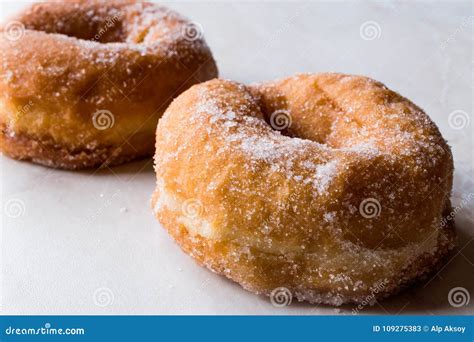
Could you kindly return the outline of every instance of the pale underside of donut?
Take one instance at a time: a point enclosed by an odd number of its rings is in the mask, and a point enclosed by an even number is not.
[[[371,301],[388,296],[433,271],[453,246],[454,234],[452,225],[442,225],[442,219],[451,206],[449,201],[453,169],[451,152],[435,125],[421,109],[376,81],[363,77],[334,74],[300,75],[279,81],[247,86],[229,81],[215,80],[192,87],[173,102],[158,125],[155,160],[157,186],[152,201],[156,216],[183,249],[201,264],[236,281],[248,290],[269,295],[275,288],[286,287],[300,300],[338,305],[343,303]]]

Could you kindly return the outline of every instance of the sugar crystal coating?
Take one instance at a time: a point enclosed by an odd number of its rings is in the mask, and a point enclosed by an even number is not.
[[[369,297],[373,300],[388,296],[432,271],[453,246],[453,227],[442,227],[440,222],[450,207],[449,196],[452,184],[452,158],[450,150],[434,124],[421,109],[376,81],[363,77],[338,74],[303,74],[278,81],[248,86],[224,80],[214,80],[192,87],[173,102],[158,125],[155,160],[157,183],[153,203],[156,216],[184,250],[205,266],[234,280],[250,291],[270,295],[273,289],[285,286],[299,300],[337,305],[347,302],[361,303]],[[293,123],[280,132],[271,125],[272,114],[277,111],[289,114]],[[200,206],[199,216],[187,216],[187,205],[191,200]]]

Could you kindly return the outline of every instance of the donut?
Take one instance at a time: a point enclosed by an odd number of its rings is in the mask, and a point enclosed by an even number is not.
[[[157,180],[152,199],[152,206],[157,219],[186,253],[211,270],[227,277],[254,293],[283,298],[338,306],[345,303],[370,303],[396,293],[410,284],[423,279],[440,266],[455,244],[454,226],[442,219],[449,213],[453,170],[452,153],[436,126],[419,107],[376,81],[365,77],[331,73],[298,75],[281,80],[248,86],[230,81],[215,79],[192,87],[174,100],[158,124],[156,135],[155,171]]]
[[[172,99],[194,84],[217,77],[217,68],[209,48],[203,39],[201,26],[166,8],[152,3],[134,1],[83,1],[51,2],[34,4],[2,26],[0,36],[0,151],[13,158],[30,161],[57,168],[76,169],[111,166],[135,159],[153,155],[155,134],[157,122]]]

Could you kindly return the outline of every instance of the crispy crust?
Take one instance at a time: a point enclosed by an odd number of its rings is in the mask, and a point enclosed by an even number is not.
[[[293,297],[300,301],[305,301],[315,304],[339,305],[352,303],[356,304],[371,305],[378,301],[396,294],[413,284],[421,282],[439,269],[455,246],[455,235],[454,224],[452,220],[442,229],[442,233],[438,239],[438,248],[432,253],[422,253],[414,262],[410,261],[400,271],[397,276],[357,293],[350,293],[333,289],[319,289],[301,286],[294,272],[294,266],[302,256],[276,255],[255,250],[243,253],[245,246],[228,242],[221,242],[190,235],[185,225],[179,222],[174,213],[167,210],[157,213],[156,217],[185,253],[193,257],[198,264],[226,277],[240,284],[244,289],[261,295],[270,296],[273,290],[283,287],[287,288]],[[152,198],[152,203],[156,203],[156,198]],[[243,257],[236,259],[238,255]]]
[[[147,138],[145,141],[131,141],[131,143],[124,142],[121,146],[96,146],[90,149],[70,150],[62,146],[57,144],[50,138],[33,138],[23,134],[13,134],[5,128],[1,130],[0,139],[0,150],[6,155],[14,159],[28,161],[54,168],[73,170],[98,167],[99,168],[114,166],[144,157],[150,157],[153,153],[153,146]],[[133,146],[143,146],[142,151],[137,151]],[[132,139],[137,139],[140,137],[135,137]]]
[[[299,300],[335,305],[372,302],[384,298],[425,277],[438,267],[455,244],[454,225],[443,225],[443,219],[451,210],[449,198],[452,185],[453,164],[451,152],[436,126],[420,108],[378,82],[364,77],[338,74],[304,74],[273,82],[249,86],[222,80],[213,80],[193,87],[177,98],[167,110],[157,128],[155,163],[157,183],[152,202],[156,217],[185,252],[210,269],[228,277],[252,292],[268,295],[283,286]],[[290,121],[281,135],[274,126],[285,122],[274,119],[283,112]]]
[[[156,124],[173,97],[194,84],[217,77],[217,68],[209,48],[200,34],[189,37],[187,29],[191,22],[177,13],[152,3],[131,0],[123,1],[80,0],[68,2],[36,3],[12,19],[25,25],[18,32],[8,31],[8,27],[0,28],[0,124],[2,128],[0,150],[11,157],[61,168],[76,169],[98,167],[102,165],[114,165],[152,154]]]

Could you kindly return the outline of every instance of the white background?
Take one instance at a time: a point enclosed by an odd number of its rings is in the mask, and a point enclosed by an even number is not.
[[[468,306],[454,308],[448,304],[448,293],[453,287],[462,286],[474,297],[473,191],[473,140],[472,5],[471,1],[362,3],[346,2],[236,2],[177,2],[168,5],[203,25],[204,34],[218,64],[221,77],[244,82],[252,82],[284,77],[299,72],[319,72],[332,71],[366,75],[379,80],[424,108],[437,124],[453,150],[456,167],[452,205],[459,206],[463,196],[471,195],[471,201],[458,209],[457,220],[459,247],[442,270],[431,279],[390,299],[363,309],[360,313],[423,314],[473,314],[473,298]],[[101,171],[67,172],[12,160],[1,156],[2,229],[1,253],[1,312],[7,314],[351,314],[351,305],[338,308],[295,303],[285,308],[274,308],[267,299],[244,291],[237,285],[198,266],[191,258],[184,254],[154,219],[150,207],[150,196],[155,185],[151,159]],[[24,5],[20,2],[2,2],[1,15],[6,18]],[[375,37],[361,29],[367,21],[375,21]],[[448,120],[453,111],[461,121]],[[18,218],[11,214],[13,209],[20,209]]]

